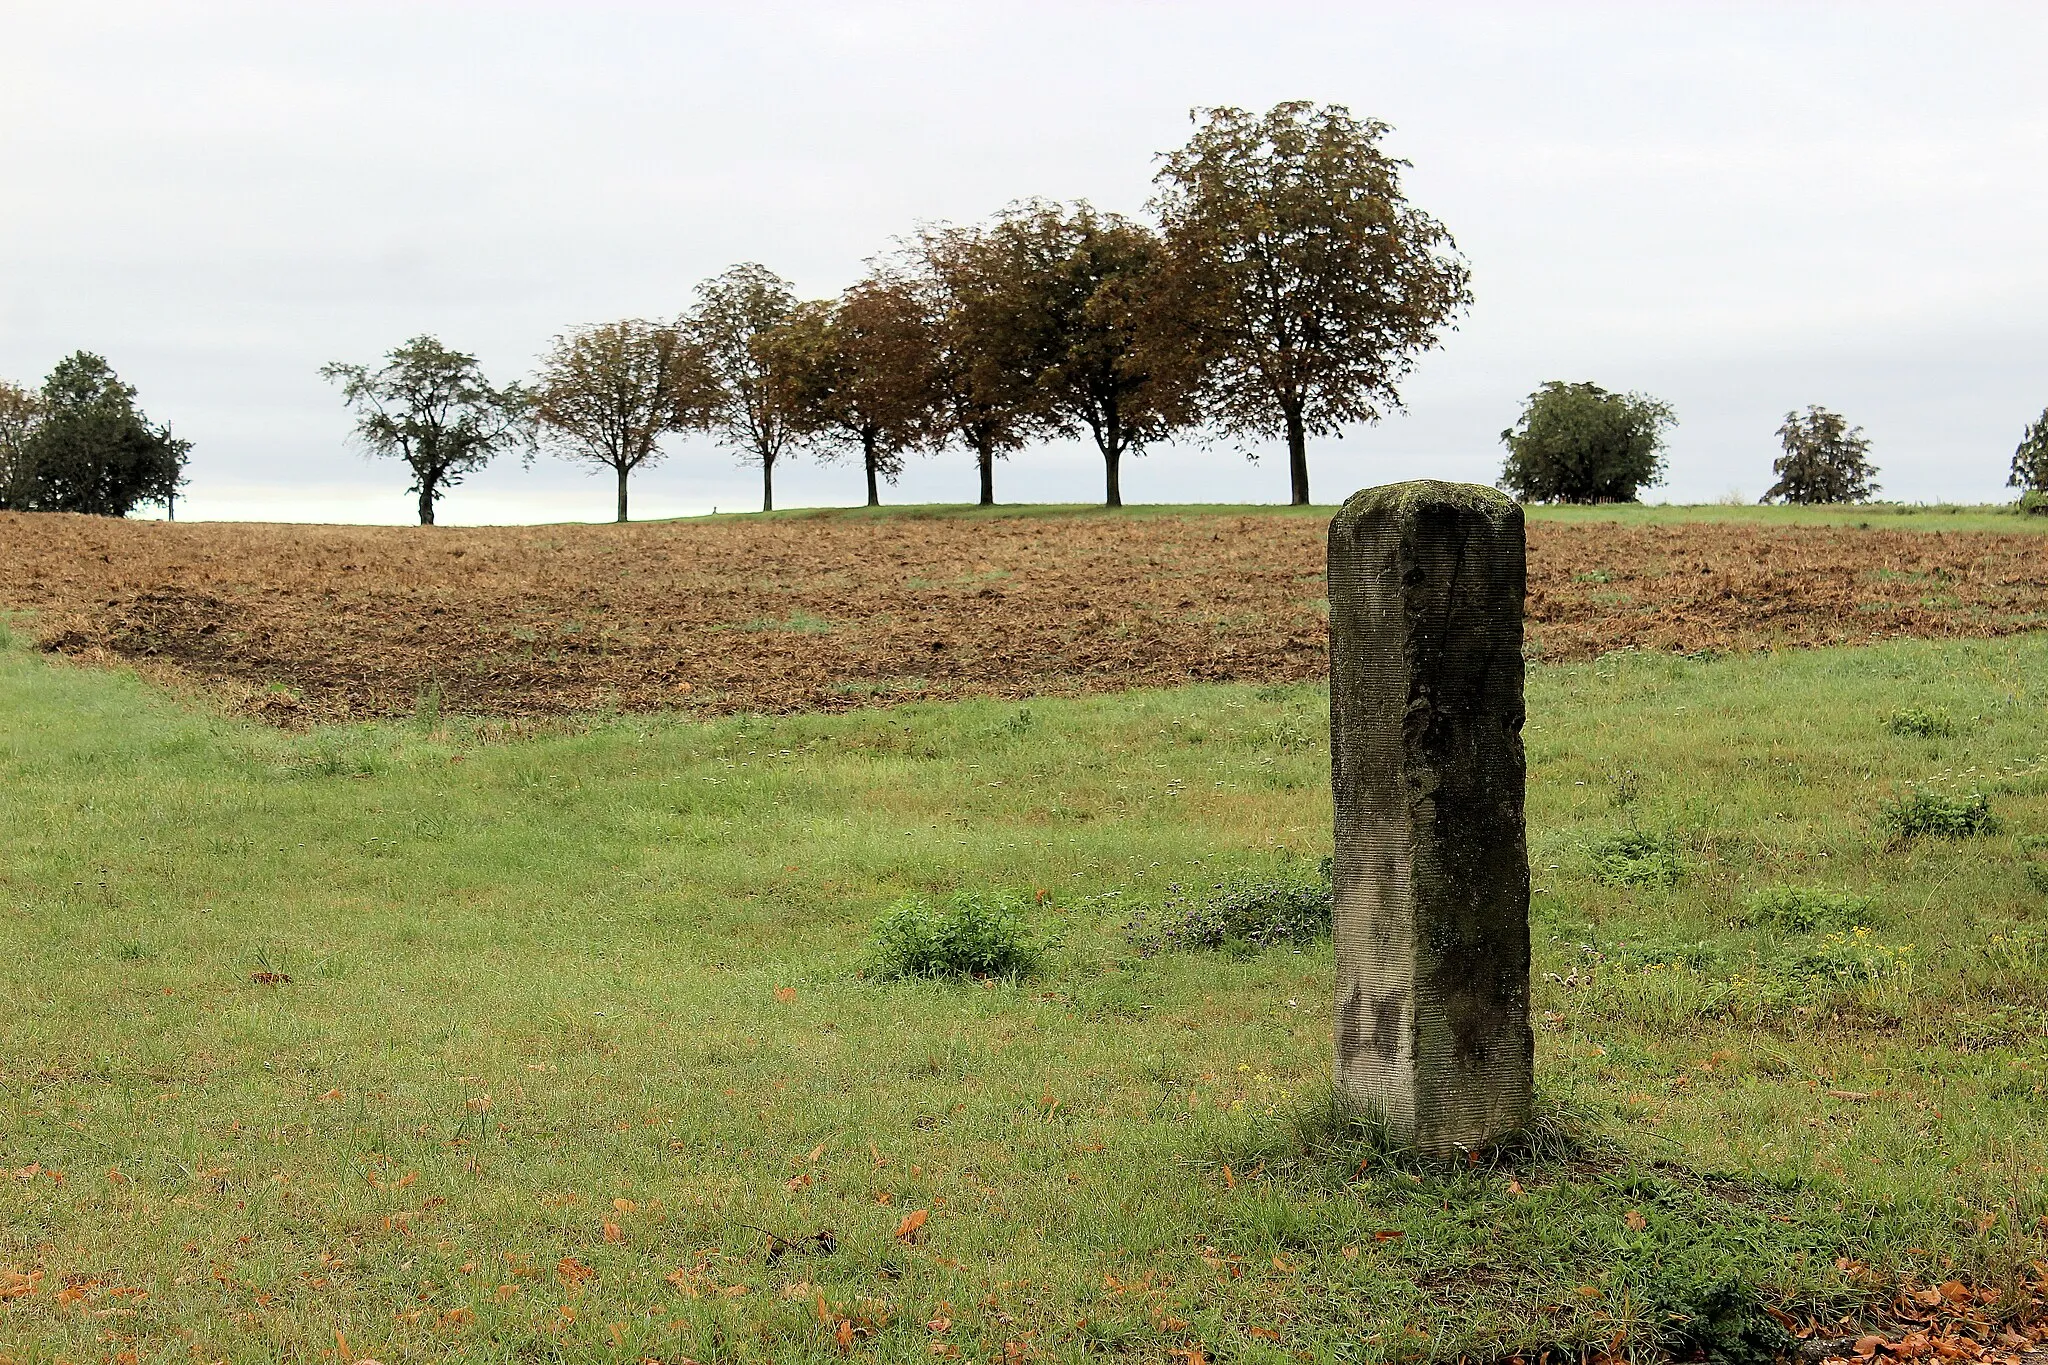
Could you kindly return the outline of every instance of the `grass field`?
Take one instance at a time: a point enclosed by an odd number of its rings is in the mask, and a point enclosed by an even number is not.
[[[1529,738],[1541,1124],[1530,1144],[1457,1169],[1410,1160],[1330,1112],[1330,950],[1138,954],[1123,926],[1226,872],[1294,876],[1328,848],[1325,697],[1315,685],[1200,687],[1071,700],[981,701],[773,719],[409,720],[288,734],[197,709],[124,676],[41,659],[20,632],[0,654],[0,1146],[0,1354],[16,1360],[892,1360],[1412,1360],[1543,1347],[1768,1349],[1758,1300],[1834,1336],[1919,1282],[2001,1290],[1992,1315],[2023,1306],[2048,1214],[2048,862],[2048,635],[1692,660],[1633,654],[1531,671]],[[902,895],[1014,888],[1051,944],[1039,973],[1009,983],[887,982],[866,975],[869,924]],[[1881,825],[1886,804],[1914,792],[1986,794],[1998,833],[1901,839]],[[831,1228],[837,1249],[769,1257],[769,1232],[794,1240]]]

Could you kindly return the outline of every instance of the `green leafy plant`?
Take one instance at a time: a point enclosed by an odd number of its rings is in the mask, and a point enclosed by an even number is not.
[[[1662,887],[1677,884],[1686,875],[1683,857],[1678,838],[1667,832],[1654,832],[1630,828],[1589,845],[1596,880],[1609,886]]]
[[[1953,736],[1957,730],[1956,723],[1947,711],[1937,707],[1912,706],[1894,710],[1885,716],[1882,723],[1886,730],[1896,735],[1931,738]]]
[[[1826,929],[1851,929],[1875,923],[1878,917],[1875,899],[1850,893],[1810,887],[1769,887],[1753,893],[1746,902],[1747,923],[1754,926],[1766,926],[1790,933],[1810,933]]]
[[[1223,948],[1247,954],[1278,944],[1300,944],[1328,937],[1332,932],[1333,890],[1330,879],[1331,859],[1325,858],[1310,871],[1284,862],[1277,873],[1240,868],[1207,885],[1189,889],[1171,885],[1167,899],[1158,907],[1156,922],[1142,910],[1125,927],[1127,937],[1141,954]]]
[[[1779,974],[1791,978],[1820,978],[1843,984],[1882,981],[1911,974],[1912,946],[1881,943],[1868,928],[1856,928],[1845,933],[1835,932],[1783,954],[1774,965]]]
[[[1952,795],[1920,790],[1881,808],[1878,819],[1879,825],[1900,840],[1928,837],[1958,839],[1995,833],[1999,827],[1986,796],[1980,792]]]
[[[962,891],[941,904],[916,896],[896,902],[876,923],[872,932],[872,974],[883,979],[911,977],[1022,977],[1035,971],[1042,961],[1045,945],[1036,937],[1026,917],[1024,897],[1013,893]]]

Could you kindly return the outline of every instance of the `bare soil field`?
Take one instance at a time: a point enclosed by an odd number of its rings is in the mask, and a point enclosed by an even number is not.
[[[197,683],[222,700],[286,725],[409,714],[423,706],[502,716],[674,708],[774,712],[968,696],[1016,698],[1197,681],[1287,681],[1325,671],[1324,521],[1316,516],[1238,515],[744,518],[627,525],[433,529],[124,521],[56,515],[0,514],[0,610],[29,611],[42,649],[92,662],[126,662],[163,681]],[[1529,653],[1538,660],[1574,660],[1622,649],[1695,652],[1855,643],[1907,636],[1992,636],[2048,626],[2048,541],[2037,535],[1707,524],[1536,523],[1530,525]]]

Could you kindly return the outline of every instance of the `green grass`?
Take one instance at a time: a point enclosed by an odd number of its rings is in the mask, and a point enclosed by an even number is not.
[[[1878,504],[1811,506],[1700,504],[1696,505],[1651,503],[1590,506],[1530,506],[1526,510],[1530,522],[1616,522],[1627,525],[1660,525],[1690,523],[1739,523],[1769,526],[1832,526],[1923,531],[2048,532],[2048,517],[2019,515],[2017,505]],[[1334,504],[1298,507],[1276,504],[1133,504],[1114,510],[1091,504],[1000,504],[992,508],[966,504],[911,504],[879,507],[796,508],[767,513],[720,513],[714,518],[876,520],[1101,517],[1139,518],[1200,515],[1274,515],[1328,519],[1337,509]]]
[[[337,1347],[380,1361],[840,1359],[929,1360],[935,1340],[986,1361],[1018,1341],[1040,1359],[1161,1358],[1178,1346],[1241,1361],[1446,1358],[1555,1343],[1732,1344],[1760,1322],[1750,1293],[1834,1320],[1904,1278],[2005,1282],[2043,1251],[2048,1130],[2048,895],[2031,875],[2048,829],[2048,636],[1694,661],[1631,654],[1531,673],[1528,740],[1541,1122],[1528,1144],[1464,1168],[1437,1167],[1389,1149],[1330,1108],[1331,962],[1328,944],[1141,956],[1123,926],[1237,870],[1261,876],[1328,852],[1324,696],[1314,687],[1211,687],[1019,706],[986,702],[768,720],[637,717],[515,726],[444,718],[284,735],[206,714],[133,681],[0,648],[0,1161],[0,1271],[43,1271],[38,1291],[0,1305],[0,1349],[25,1359],[314,1360]],[[1036,973],[990,982],[862,978],[875,921],[902,897],[1014,891],[1048,950]],[[2006,832],[1967,840],[1891,840],[1878,814],[1906,790],[1983,790]],[[1795,928],[1750,906],[1783,886],[1869,898],[1869,926]],[[1632,829],[1681,854],[1673,885],[1603,884],[1596,853]],[[1906,705],[1944,708],[1956,735],[1896,736],[1883,718]]]

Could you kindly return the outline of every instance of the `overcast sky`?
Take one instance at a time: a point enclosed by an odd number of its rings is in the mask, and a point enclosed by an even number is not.
[[[572,324],[681,312],[699,280],[739,260],[761,260],[810,296],[834,293],[895,236],[928,221],[974,222],[1015,198],[1040,194],[1142,212],[1158,154],[1186,139],[1193,105],[1331,101],[1393,124],[1411,199],[1450,226],[1473,267],[1476,306],[1404,387],[1408,413],[1310,447],[1317,501],[1397,478],[1495,478],[1503,429],[1534,386],[1553,377],[1650,392],[1677,408],[1665,499],[1694,502],[1763,492],[1785,411],[1824,403],[1867,428],[1886,495],[1906,500],[1999,500],[2014,444],[2048,399],[2048,5],[1700,5],[1050,4],[103,4],[0,0],[0,376],[32,384],[74,348],[102,352],[194,449],[184,516],[402,522],[413,515],[402,468],[363,457],[321,363],[375,358],[420,332],[479,355],[494,379],[522,376],[552,335]],[[448,523],[608,519],[610,478],[545,459],[478,475],[442,503]],[[1130,501],[1285,501],[1285,460],[1187,444],[1153,450],[1123,475]],[[706,440],[688,439],[635,481],[636,516],[757,506],[758,475]],[[1002,501],[1098,500],[1102,476],[1091,447],[1028,450],[997,472]],[[777,472],[779,505],[860,502],[860,469],[795,457]],[[971,501],[972,463],[960,452],[916,461],[885,501]]]

